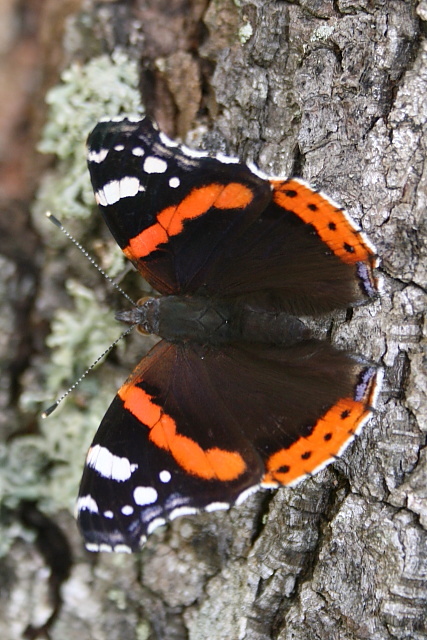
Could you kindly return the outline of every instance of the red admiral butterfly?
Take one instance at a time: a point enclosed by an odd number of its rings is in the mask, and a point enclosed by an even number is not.
[[[269,178],[235,159],[195,152],[166,138],[147,117],[141,121],[100,122],[88,138],[88,164],[97,203],[110,230],[126,256],[162,297],[148,298],[132,310],[118,314],[119,319],[136,324],[162,338],[142,360],[118,392],[103,420],[88,453],[78,500],[78,521],[89,551],[136,551],[157,527],[178,516],[221,509],[237,504],[258,488],[291,485],[316,472],[339,456],[372,412],[380,371],[373,365],[314,338],[296,315],[315,315],[361,303],[377,296],[378,284],[373,271],[378,261],[373,247],[339,206],[298,179]]]

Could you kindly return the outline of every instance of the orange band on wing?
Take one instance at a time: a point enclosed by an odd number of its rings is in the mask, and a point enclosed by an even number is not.
[[[293,179],[285,181],[277,180],[270,180],[273,187],[273,201],[281,207],[296,214],[301,220],[313,226],[324,243],[344,262],[348,264],[370,261],[374,264],[375,253],[365,240],[361,232],[356,229],[341,209],[330,200],[301,182]]]
[[[155,223],[130,240],[128,245],[123,251],[129,259],[134,260],[144,257],[168,241],[169,237],[179,234],[183,229],[184,221],[200,217],[212,208],[224,210],[230,210],[244,208],[252,201],[253,195],[250,189],[239,183],[231,183],[227,185],[212,183],[212,184],[192,190],[182,201],[179,205],[168,207],[160,212]]]
[[[356,401],[351,398],[343,398],[320,418],[316,423],[311,434],[307,437],[301,438],[294,442],[289,448],[280,450],[268,459],[266,465],[267,472],[262,480],[262,484],[267,485],[281,484],[286,485],[313,472],[330,460],[337,456],[345,445],[349,443],[360,425],[370,413],[365,402]]]
[[[249,205],[253,198],[253,195],[251,190],[240,183],[231,183],[223,187],[213,205],[218,209],[236,209],[243,208]]]
[[[196,442],[190,438],[177,433],[177,426],[172,417],[162,411],[160,406],[154,403],[152,397],[139,387],[125,383],[121,388],[118,393],[124,404],[125,409],[129,411],[142,423],[150,429],[149,439],[158,447],[168,451],[179,465],[188,473],[207,480],[214,479],[225,481],[236,480],[246,469],[246,464],[240,454],[220,449],[216,447],[205,450]]]

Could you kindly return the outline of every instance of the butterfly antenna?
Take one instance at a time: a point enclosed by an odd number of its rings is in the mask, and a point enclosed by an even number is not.
[[[51,212],[47,211],[46,213],[46,217],[61,230],[64,234],[81,252],[89,261],[102,275],[114,288],[118,291],[135,307],[137,307],[136,303],[129,297],[126,293],[112,278],[108,276],[105,272],[96,262],[84,248],[66,229],[62,224]]]
[[[131,332],[135,325],[132,324],[96,359],[76,381],[72,386],[55,401],[55,403],[41,413],[42,418],[46,418],[53,413],[53,412],[64,399],[74,390],[94,367],[111,351],[118,342]]]
[[[118,291],[135,307],[137,307],[136,303],[132,300],[112,278],[108,276],[78,241],[73,237],[56,217],[50,212],[46,212],[46,217],[62,231],[65,235],[81,252],[89,261],[103,276]],[[113,349],[116,344],[132,331],[134,323],[129,327],[95,360],[67,391],[56,400],[55,403],[48,408],[41,414],[43,418],[48,418],[58,406],[81,382],[94,367]]]

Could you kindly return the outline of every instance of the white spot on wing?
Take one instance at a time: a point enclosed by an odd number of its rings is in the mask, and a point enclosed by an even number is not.
[[[138,123],[142,120],[140,116],[123,115],[119,115],[117,116],[105,116],[101,118],[100,118],[99,122],[104,123],[110,123],[108,122],[117,123],[124,122],[126,121],[134,123]]]
[[[120,198],[120,190],[119,181],[113,180],[104,185],[103,192],[107,205],[111,205],[116,203]]]
[[[156,490],[152,487],[137,486],[134,490],[133,495],[135,503],[140,506],[144,506],[149,504],[153,504],[158,498],[158,494]]]
[[[219,502],[215,502],[208,505],[204,508],[205,511],[210,512],[220,510],[227,510],[230,508],[230,504],[228,503]]]
[[[131,476],[133,472],[137,469],[138,465],[129,463],[131,462],[126,458],[113,455],[108,449],[97,444],[89,449],[86,461],[87,466],[94,469],[97,473],[103,477],[120,482],[128,480]]]
[[[247,489],[241,493],[238,497],[235,502],[236,506],[241,504],[251,495],[259,490],[259,485],[255,485]]]
[[[167,169],[167,162],[164,160],[155,156],[148,156],[145,160],[143,165],[143,169],[145,172],[150,174],[155,173],[164,173]]]
[[[98,552],[99,550],[99,545],[95,543],[86,543],[85,546],[88,551],[93,552]]]
[[[108,153],[108,149],[100,149],[99,151],[95,151],[93,150],[89,151],[87,157],[89,162],[97,163],[98,164],[104,161]]]
[[[132,154],[139,157],[143,156],[145,152],[143,148],[141,147],[134,147],[132,150]]]
[[[97,504],[90,494],[83,496],[79,497],[77,501],[77,510],[78,512],[86,510],[92,513],[97,513],[99,512]]]
[[[95,194],[96,201],[103,206],[112,205],[114,204],[123,198],[136,196],[141,186],[137,177],[127,176],[119,180],[113,180],[105,184],[104,187]]]
[[[108,204],[103,191],[102,189],[101,189],[96,192],[95,193],[95,199],[97,204],[103,206],[107,206]]]
[[[196,509],[192,507],[182,506],[183,507],[178,507],[172,511],[171,511],[169,515],[169,519],[172,520],[180,516],[191,515],[195,514],[199,511]]]
[[[138,193],[140,185],[138,178],[134,177],[124,177],[119,181],[120,198],[131,197],[135,196]]]
[[[124,544],[119,544],[114,547],[114,552],[119,553],[132,553],[132,549],[128,546]]]
[[[209,154],[205,151],[192,149],[184,145],[180,145],[180,150],[187,156],[191,158],[200,158],[209,157]]]
[[[166,146],[170,148],[175,148],[179,146],[179,144],[175,141],[171,140],[167,135],[160,131],[159,133],[159,137],[162,143]]]
[[[119,152],[123,151],[125,147],[124,146],[123,144],[117,144],[114,148],[114,150]]]
[[[112,519],[114,514],[113,513],[111,510],[107,510],[103,513],[104,517],[105,517],[109,519]]]
[[[162,470],[159,475],[159,478],[162,483],[168,483],[171,479],[171,473],[167,470]]]
[[[125,515],[127,516],[132,515],[134,511],[133,507],[129,505],[126,505],[121,508],[121,512]]]
[[[171,188],[175,188],[179,187],[180,183],[180,179],[177,177],[171,177],[169,181],[169,185]]]
[[[163,525],[166,524],[166,520],[162,518],[155,518],[155,519],[151,521],[147,528],[147,535],[150,535],[154,530]]]
[[[101,118],[99,122],[103,122],[101,123],[108,122],[114,122],[116,123],[125,121],[128,118],[125,116],[115,116],[111,117],[107,116],[105,116]]]
[[[280,486],[278,482],[274,482],[273,481],[269,482],[263,482],[259,485],[264,489],[276,489]],[[286,486],[290,486],[288,483]]]
[[[266,180],[270,179],[274,179],[270,177],[260,169],[252,162],[248,162],[247,165],[251,172],[262,179]],[[281,178],[284,179],[286,178]]]
[[[240,159],[235,157],[229,156],[226,155],[220,152],[215,155],[217,160],[218,160],[224,164],[232,164],[239,163]]]

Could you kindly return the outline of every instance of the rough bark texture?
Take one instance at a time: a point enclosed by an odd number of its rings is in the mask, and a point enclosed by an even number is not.
[[[199,121],[208,125],[207,148],[226,150],[258,163],[268,173],[301,175],[344,205],[374,241],[382,258],[384,296],[374,304],[328,319],[325,324],[335,342],[385,365],[385,381],[377,413],[341,460],[298,488],[261,493],[229,512],[181,519],[153,536],[139,556],[86,555],[70,515],[64,511],[52,518],[65,534],[64,540],[35,508],[24,509],[24,522],[39,533],[34,543],[18,539],[0,564],[0,636],[6,640],[19,638],[28,624],[42,624],[52,612],[51,595],[62,585],[63,603],[50,630],[50,639],[191,640],[324,640],[419,640],[427,638],[427,462],[424,448],[427,414],[423,319],[426,306],[427,108],[427,0],[300,0],[295,2],[255,0],[191,0],[100,2],[88,0],[82,5],[66,3],[73,26],[63,38],[62,16],[45,9],[44,32],[58,35],[38,61],[43,73],[38,92],[53,81],[48,52],[63,42],[62,65],[121,45],[141,60],[141,89],[145,104],[169,132],[183,135]],[[26,206],[32,190],[28,188],[11,225],[11,194],[2,179],[2,195],[6,200],[1,223],[2,334],[0,342],[4,367],[0,389],[3,438],[35,431],[34,419],[16,411],[24,371],[28,385],[37,375],[37,358],[46,324],[33,308],[35,293],[43,294],[50,254],[40,261],[42,248],[29,226]],[[45,543],[53,533],[58,550]],[[75,557],[70,567],[69,544]]]

